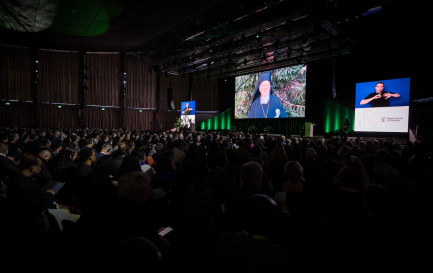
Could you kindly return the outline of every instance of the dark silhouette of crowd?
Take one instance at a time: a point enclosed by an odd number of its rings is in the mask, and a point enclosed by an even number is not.
[[[0,225],[2,260],[13,265],[15,269],[60,266],[70,269],[135,270],[142,268],[144,272],[170,272],[174,271],[203,272],[361,272],[403,270],[417,272],[426,265],[427,253],[421,245],[428,244],[432,226],[429,217],[433,176],[433,144],[431,135],[422,136],[416,141],[368,138],[311,138],[237,131],[193,132],[182,130],[159,132],[122,129],[42,129],[1,127],[0,132]],[[48,186],[54,181],[66,183],[57,192]],[[161,234],[168,226],[171,231]],[[78,216],[74,220],[67,215]]]

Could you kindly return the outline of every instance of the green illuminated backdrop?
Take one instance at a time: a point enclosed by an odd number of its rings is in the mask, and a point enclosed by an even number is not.
[[[349,131],[353,131],[354,127],[353,120],[354,122],[354,110],[351,109],[339,103],[332,100],[325,100],[324,113],[325,113],[324,118],[324,133],[331,133],[341,129],[343,129],[344,122],[346,118],[349,120]]]
[[[201,130],[230,130],[231,124],[231,109],[228,109],[220,114],[209,119],[205,121],[201,122],[200,127]]]

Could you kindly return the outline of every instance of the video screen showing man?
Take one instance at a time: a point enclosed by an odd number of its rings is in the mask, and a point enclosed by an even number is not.
[[[260,74],[257,82],[255,88],[253,100],[250,110],[247,117],[250,118],[278,118],[287,117],[287,115],[280,100],[275,95],[271,94],[271,74],[268,70]]]
[[[408,133],[408,124],[410,97],[410,78],[398,78],[396,79],[391,79],[356,83],[354,132],[395,132]],[[375,92],[371,91],[375,88]]]
[[[184,126],[188,128],[190,128],[191,124],[195,124],[195,101],[184,101],[182,102],[181,103],[181,108],[180,106],[181,112],[181,122],[182,126]]]
[[[186,102],[186,104],[183,110],[182,109],[182,114],[185,115],[190,115],[193,110],[194,109],[190,107],[189,102]]]
[[[369,94],[363,99],[360,101],[360,105],[364,105],[369,103],[371,107],[386,107],[390,106],[389,99],[392,98],[396,98],[401,97],[399,93],[390,92],[388,91],[384,91],[384,87],[385,87],[383,82],[377,82],[375,88],[376,91]]]

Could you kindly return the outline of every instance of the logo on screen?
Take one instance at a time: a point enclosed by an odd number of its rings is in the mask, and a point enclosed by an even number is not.
[[[386,117],[381,117],[381,122],[386,122]]]

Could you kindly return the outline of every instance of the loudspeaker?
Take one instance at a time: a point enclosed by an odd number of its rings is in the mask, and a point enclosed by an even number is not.
[[[171,110],[175,110],[174,100],[173,95],[173,88],[167,88],[167,97],[168,109]]]

